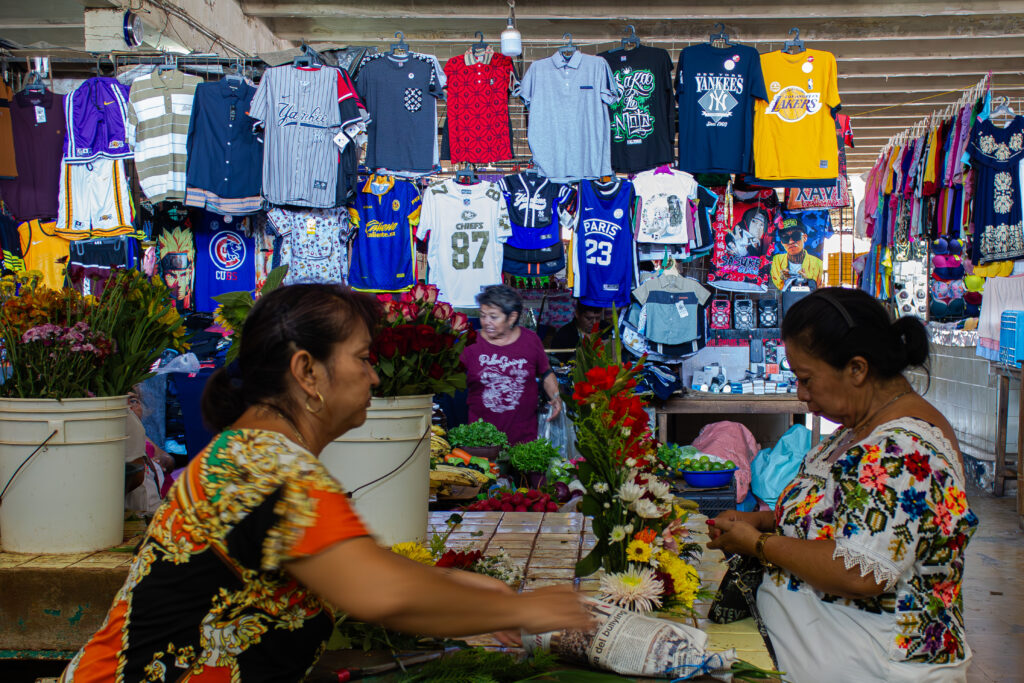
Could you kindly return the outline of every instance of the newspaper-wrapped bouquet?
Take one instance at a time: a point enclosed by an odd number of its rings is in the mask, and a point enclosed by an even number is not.
[[[668,483],[655,475],[657,445],[651,433],[645,401],[636,393],[637,377],[644,367],[642,358],[636,365],[622,361],[620,344],[617,336],[605,343],[596,332],[585,337],[577,352],[573,392],[577,448],[583,459],[577,463],[578,478],[586,488],[579,510],[591,517],[597,545],[576,565],[576,576],[587,576],[603,568],[601,598],[626,609],[647,613],[656,609],[674,609],[691,614],[694,599],[703,593],[696,569],[687,561],[699,555],[700,544],[691,543],[684,525],[688,513],[676,504]]]

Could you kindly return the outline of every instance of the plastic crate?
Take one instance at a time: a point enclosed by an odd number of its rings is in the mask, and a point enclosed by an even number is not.
[[[1011,310],[1002,312],[1001,319],[999,345],[999,363],[1006,365],[1019,368],[1024,357],[1024,311],[1016,310]]]
[[[689,486],[681,479],[675,482],[674,490],[678,496],[697,502],[700,513],[710,518],[716,517],[719,513],[737,508],[736,496],[737,496],[735,476],[727,486],[711,488],[698,488]]]

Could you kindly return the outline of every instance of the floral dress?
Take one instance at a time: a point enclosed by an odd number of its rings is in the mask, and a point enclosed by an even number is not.
[[[303,679],[318,659],[334,625],[330,607],[283,570],[284,562],[317,554],[337,542],[368,534],[339,485],[314,456],[274,431],[240,430],[221,433],[186,469],[156,513],[102,627],[70,662],[61,679],[62,683],[126,681],[209,682],[297,681]]]
[[[965,547],[979,522],[967,504],[963,474],[954,449],[938,428],[916,418],[902,418],[880,425],[866,438],[829,460],[833,450],[849,432],[842,429],[809,452],[798,474],[780,496],[774,513],[781,533],[792,538],[835,540],[834,559],[842,558],[847,568],[857,567],[863,576],[870,573],[886,590],[877,597],[854,600],[821,593],[781,567],[767,572],[758,592],[758,600],[782,668],[790,681],[950,681],[965,680],[970,651],[965,640],[962,593]]]

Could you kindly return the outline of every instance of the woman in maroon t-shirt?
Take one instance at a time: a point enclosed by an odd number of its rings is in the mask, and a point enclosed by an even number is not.
[[[538,390],[536,378],[541,377],[552,407],[548,421],[554,420],[562,410],[557,381],[550,367],[541,341],[534,332],[517,326],[523,307],[522,300],[514,289],[503,285],[494,285],[487,288],[476,298],[480,308],[481,328],[476,342],[466,347],[460,357],[467,370],[469,421],[481,419],[494,425],[508,436],[510,445],[537,439],[537,416]]]

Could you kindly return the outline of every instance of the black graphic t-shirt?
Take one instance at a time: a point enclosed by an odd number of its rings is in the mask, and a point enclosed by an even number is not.
[[[676,91],[679,108],[679,168],[692,173],[747,173],[753,171],[753,132],[754,98],[768,100],[757,49],[737,44],[718,49],[707,43],[685,48],[680,54],[676,77]]]
[[[671,164],[673,159],[672,142],[673,94],[671,57],[665,49],[640,45],[634,49],[608,51],[600,54],[609,64],[621,94],[619,100],[610,106],[611,120],[611,148],[612,166],[616,172],[639,172],[664,164]]]

